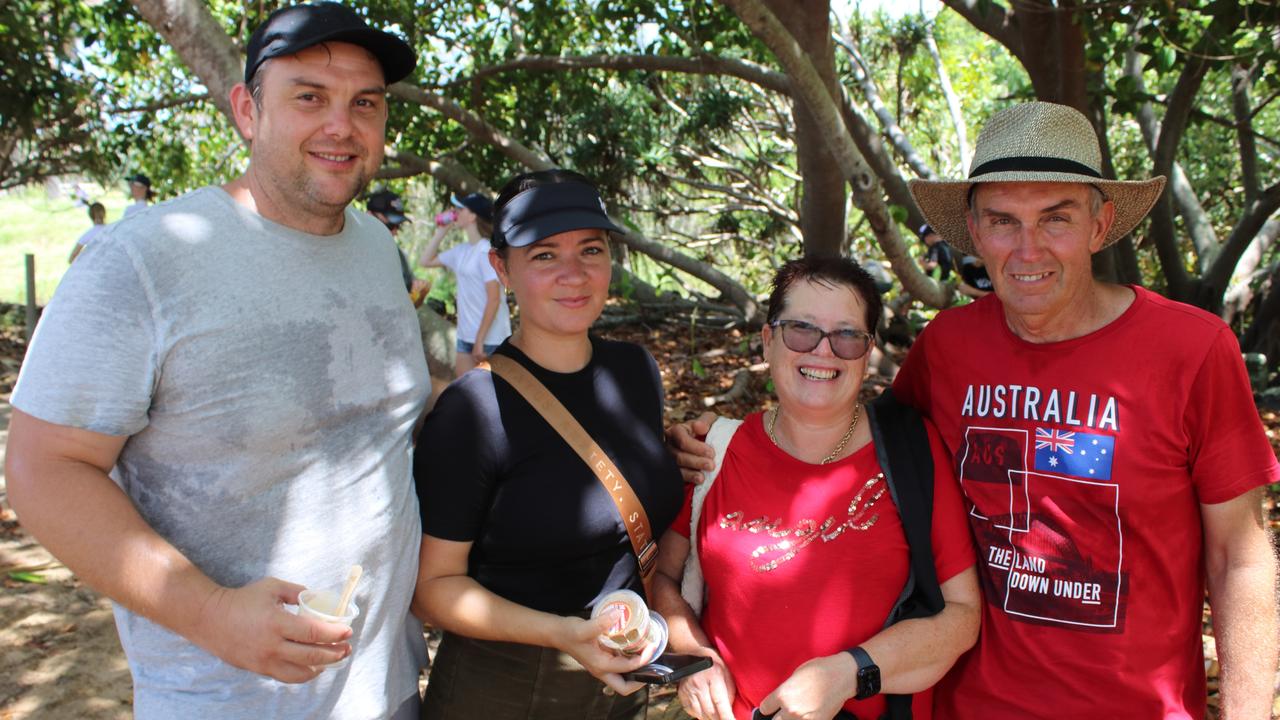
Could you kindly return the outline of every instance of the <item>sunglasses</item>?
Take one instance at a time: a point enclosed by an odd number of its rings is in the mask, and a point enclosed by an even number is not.
[[[787,348],[794,352],[803,353],[812,352],[826,337],[832,351],[837,357],[847,360],[857,360],[867,353],[872,343],[872,335],[864,331],[850,328],[825,331],[810,323],[798,320],[776,320],[769,325],[776,329],[780,329],[783,342]]]

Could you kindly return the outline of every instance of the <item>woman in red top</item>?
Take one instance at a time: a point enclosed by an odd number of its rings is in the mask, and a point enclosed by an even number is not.
[[[776,275],[762,342],[779,402],[773,410],[749,416],[733,435],[713,485],[707,490],[693,534],[706,589],[700,619],[677,591],[690,549],[690,503],[661,540],[656,605],[669,621],[671,650],[712,657],[713,668],[686,678],[680,686],[680,701],[695,718],[748,720],[754,711],[779,719],[879,718],[887,712],[884,694],[913,695],[915,718],[929,717],[929,689],[977,639],[979,597],[972,546],[951,465],[932,425],[927,433],[934,469],[930,539],[943,608],[936,615],[884,625],[905,586],[911,566],[902,520],[881,468],[866,413],[858,399],[881,302],[867,273],[849,259],[829,258],[791,261]]]

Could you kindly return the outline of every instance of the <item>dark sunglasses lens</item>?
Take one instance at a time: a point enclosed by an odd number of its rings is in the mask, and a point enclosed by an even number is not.
[[[787,322],[782,324],[782,337],[785,345],[794,352],[809,352],[816,348],[822,337],[822,331],[810,325]]]
[[[856,360],[866,353],[869,346],[869,336],[862,334],[833,333],[829,336],[834,354],[846,360]]]

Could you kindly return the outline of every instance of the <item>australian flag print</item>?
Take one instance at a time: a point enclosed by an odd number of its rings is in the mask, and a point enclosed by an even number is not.
[[[1055,429],[1035,428],[1035,469],[1044,472],[1094,480],[1110,480],[1115,440],[1113,436]]]

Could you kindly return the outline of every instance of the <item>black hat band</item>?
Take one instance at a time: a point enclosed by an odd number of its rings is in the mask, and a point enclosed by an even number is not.
[[[984,163],[970,171],[969,180],[990,173],[1015,171],[1028,172],[1051,172],[1083,175],[1099,179],[1103,177],[1100,172],[1082,163],[1063,158],[1028,156],[1012,156],[1014,157],[997,158]]]

